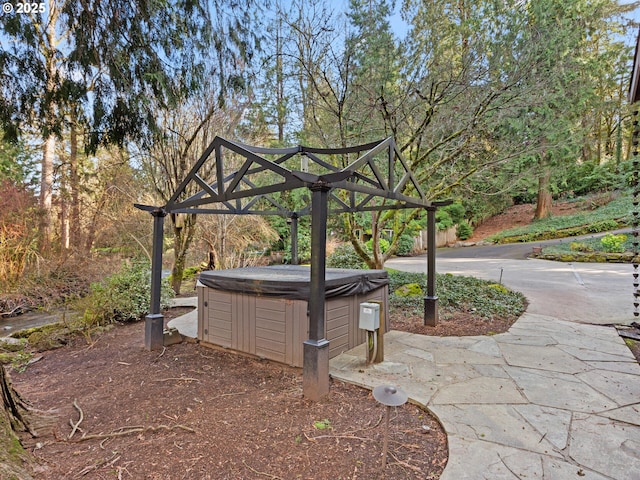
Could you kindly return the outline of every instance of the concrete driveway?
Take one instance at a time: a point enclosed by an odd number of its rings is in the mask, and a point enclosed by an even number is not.
[[[574,322],[605,325],[614,324],[628,324],[637,319],[633,315],[633,268],[631,264],[567,263],[533,259],[494,258],[501,256],[500,246],[447,249],[438,249],[436,267],[438,273],[447,273],[470,276],[503,283],[507,287],[523,293],[530,302],[528,313],[546,315]],[[388,261],[385,266],[400,270],[426,273],[427,265],[426,255],[408,258],[395,258]],[[504,251],[508,251],[511,246],[503,246]]]

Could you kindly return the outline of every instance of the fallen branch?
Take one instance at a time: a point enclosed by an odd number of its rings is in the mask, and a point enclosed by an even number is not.
[[[27,304],[22,304],[13,308],[12,310],[4,312],[0,312],[0,316],[5,316],[10,317],[14,315],[18,310],[22,310],[24,307],[28,307]],[[25,311],[28,311],[26,308]]]
[[[70,433],[67,439],[71,439],[77,430],[81,422],[83,421],[84,415],[82,410],[77,403],[76,399],[74,399],[73,406],[78,410],[79,414],[79,418],[78,422],[74,424],[72,420],[70,418],[70,423],[72,427],[72,431]]]
[[[75,442],[80,442],[93,439],[104,439],[118,437],[128,435],[135,433],[139,433],[154,432],[162,430],[171,431],[178,429],[184,430],[192,433],[196,433],[196,431],[189,427],[180,424],[172,426],[163,425],[144,427],[136,427],[123,430],[127,427],[122,427],[110,433],[104,434],[100,434],[84,435]]]

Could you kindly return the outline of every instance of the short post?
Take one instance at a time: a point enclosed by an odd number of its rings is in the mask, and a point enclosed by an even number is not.
[[[161,312],[162,255],[164,218],[168,213],[162,208],[158,208],[151,212],[154,219],[152,259],[151,272],[151,287],[150,314],[145,317],[145,348],[151,351],[161,349],[164,345],[164,317]]]
[[[427,247],[428,251],[427,258],[427,296],[424,297],[424,325],[431,326],[436,326],[438,322],[438,310],[437,306],[438,298],[436,295],[436,220],[435,215],[436,211],[436,207],[427,207]]]

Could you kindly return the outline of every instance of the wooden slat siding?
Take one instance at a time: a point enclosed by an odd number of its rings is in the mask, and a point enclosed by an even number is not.
[[[278,301],[261,297],[256,297],[256,302],[255,306],[256,318],[255,337],[256,345],[255,354],[260,356],[279,361],[284,363],[286,359],[286,303],[282,300]]]
[[[209,305],[207,310],[208,314],[208,341],[228,348],[232,348],[233,297],[230,293],[209,289],[208,301]]]
[[[283,302],[285,306],[285,312],[284,316],[285,326],[285,364],[292,365],[294,361],[293,352],[294,333],[293,310],[293,300],[285,299]]]
[[[303,344],[309,337],[309,323],[307,313],[308,305],[307,301],[299,300],[293,300],[292,316],[293,314],[292,321],[293,328],[292,339],[292,354],[293,360],[290,365],[297,367],[303,367],[303,359],[304,357]]]
[[[256,309],[257,297],[247,295],[248,299],[247,309],[248,308],[246,319],[248,319],[248,324],[247,329],[249,334],[248,337],[248,346],[246,351],[250,353],[255,354],[256,350],[256,334],[255,334],[257,323],[256,313]]]
[[[199,313],[199,338],[205,342],[245,352],[298,367],[303,367],[303,342],[308,339],[309,329],[307,312],[308,306],[305,300],[297,300],[277,299],[225,292],[203,287],[201,295],[203,299],[201,306],[206,300],[210,306],[203,308],[202,320]],[[384,318],[388,319],[388,291],[386,286],[364,295],[328,299],[325,308],[325,336],[330,342],[330,350],[329,354],[331,358],[366,341],[366,333],[358,328],[359,303],[373,300],[382,301],[387,307]],[[385,325],[385,331],[389,330],[388,320]],[[209,334],[203,333],[206,328]]]
[[[326,313],[325,317],[326,331],[326,337],[330,344],[329,357],[332,358],[349,349],[349,333],[350,327],[349,323],[351,306],[353,297],[338,297],[329,299],[326,303]]]

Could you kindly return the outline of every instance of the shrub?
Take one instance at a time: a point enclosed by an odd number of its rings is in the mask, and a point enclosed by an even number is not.
[[[458,203],[454,203],[441,209],[448,214],[452,221],[452,224],[456,224],[460,223],[464,220],[466,212],[465,208],[462,204]]]
[[[446,210],[442,210],[444,209],[440,209],[436,211],[436,226],[439,231],[445,230],[453,226],[454,224],[453,220]]]
[[[386,253],[389,249],[390,245],[389,241],[383,238],[380,238],[379,242],[380,250],[382,253]],[[365,245],[370,252],[373,251],[373,239],[369,239],[365,244]]]
[[[109,277],[102,282],[91,284],[89,295],[82,302],[86,307],[83,317],[86,324],[93,325],[102,325],[118,321],[137,321],[149,312],[151,288],[151,268],[147,262],[135,262],[130,264],[125,264],[120,272]],[[161,289],[161,308],[168,308],[174,294],[168,282],[164,278]]]
[[[446,274],[437,274],[436,279],[436,290],[439,300],[439,307],[443,312],[472,311],[483,318],[491,318],[497,315],[520,315],[525,310],[526,301],[523,295],[518,292],[511,291],[502,285],[476,278]],[[389,275],[390,307],[404,309],[418,315],[422,313],[424,308],[424,299],[420,296],[402,296],[402,286],[411,284],[426,285],[426,275],[422,273],[411,273],[388,270]]]
[[[466,221],[464,221],[458,225],[457,230],[457,237],[462,240],[466,240],[471,237],[473,233],[473,229],[470,224]]]
[[[600,241],[603,249],[605,252],[616,253],[622,253],[626,250],[624,245],[627,239],[627,236],[623,234],[616,235],[612,234],[607,234]]]
[[[326,263],[327,267],[336,268],[359,269],[366,269],[367,267],[363,260],[355,251],[351,244],[344,244],[337,246],[333,253],[327,257],[327,261]]]
[[[408,234],[402,234],[398,240],[396,251],[396,255],[403,256],[409,255],[413,252],[414,246],[414,240],[412,236]]]
[[[407,284],[411,284],[426,285],[426,275],[422,273],[405,272],[391,269],[387,269],[389,278],[389,293],[392,294],[400,287]]]
[[[399,297],[406,297],[421,296],[423,295],[423,291],[420,285],[416,283],[410,283],[401,286],[394,290],[394,294]]]
[[[571,242],[570,245],[570,249],[571,251],[584,252],[593,252],[593,248],[592,248],[588,245],[586,243],[580,242]]]

